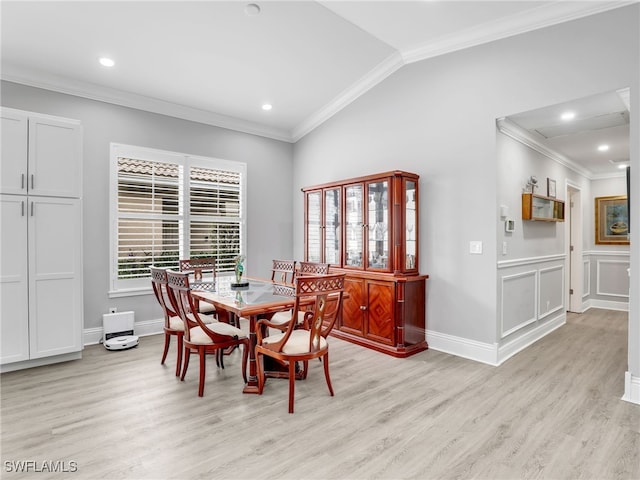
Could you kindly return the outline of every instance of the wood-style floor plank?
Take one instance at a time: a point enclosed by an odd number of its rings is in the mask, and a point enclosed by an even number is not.
[[[296,383],[295,414],[287,414],[287,380],[268,379],[263,396],[243,394],[238,351],[225,360],[226,369],[218,369],[213,358],[208,361],[204,398],[197,397],[198,363],[194,357],[184,383],[174,376],[175,344],[164,367],[160,365],[162,336],[144,337],[136,349],[112,353],[99,346],[86,347],[82,360],[1,374],[2,478],[66,478],[72,474],[37,472],[23,474],[7,471],[21,461],[76,463],[75,478],[144,479],[588,479],[640,479],[640,406],[622,401],[627,360],[627,313],[592,309],[581,315],[569,314],[567,324],[496,368],[431,350],[400,360],[331,338],[330,364],[335,397],[329,397],[320,362],[312,362],[308,379]]]

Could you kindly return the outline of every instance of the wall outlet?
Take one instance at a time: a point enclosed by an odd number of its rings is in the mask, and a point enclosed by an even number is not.
[[[115,307],[110,307],[109,309],[109,313],[117,313],[117,308]]]

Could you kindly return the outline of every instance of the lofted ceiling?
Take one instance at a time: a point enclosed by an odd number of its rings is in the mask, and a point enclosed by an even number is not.
[[[0,3],[2,79],[224,127],[290,142],[296,141],[405,64],[633,3],[628,1],[310,1],[14,1],[4,0]],[[99,57],[111,57],[116,63],[111,69],[98,64]],[[267,103],[273,106],[269,111],[261,109]],[[550,127],[539,123],[532,128]]]

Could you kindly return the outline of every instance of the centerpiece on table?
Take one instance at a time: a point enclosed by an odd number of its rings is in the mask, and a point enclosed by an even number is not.
[[[235,276],[235,282],[231,282],[231,287],[237,288],[244,287],[249,287],[249,281],[243,281],[242,278],[244,270],[244,266],[245,256],[243,255],[238,255],[235,259],[235,266],[234,270]]]

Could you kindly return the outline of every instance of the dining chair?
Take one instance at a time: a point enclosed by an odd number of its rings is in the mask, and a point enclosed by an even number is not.
[[[299,266],[295,271],[295,275],[314,275],[329,274],[329,263],[305,262],[299,262]],[[273,315],[271,322],[275,324],[284,325],[289,321],[291,315],[291,311],[285,311],[283,312],[278,312]],[[298,324],[301,324],[304,316],[304,310],[299,313],[299,320]]]
[[[247,380],[246,371],[249,348],[249,338],[242,330],[227,323],[218,321],[208,324],[204,323],[197,311],[189,282],[189,278],[187,273],[168,270],[167,275],[169,289],[185,327],[183,340],[184,350],[184,361],[180,380],[184,380],[188,367],[191,353],[197,353],[199,357],[199,379],[198,396],[203,397],[206,369],[206,355],[215,354],[219,365],[225,368],[222,361],[225,348],[243,345],[242,354],[242,373],[245,384]]]
[[[273,326],[269,320],[262,319],[257,322],[256,332],[257,340],[255,348],[258,377],[259,393],[262,395],[265,383],[264,355],[274,359],[279,363],[288,367],[289,391],[289,413],[294,413],[294,399],[296,368],[296,362],[302,362],[304,366],[303,378],[306,378],[309,359],[322,358],[326,382],[331,396],[334,395],[329,372],[329,345],[326,337],[333,327],[342,304],[345,274],[332,274],[334,275],[299,276],[294,279],[295,293],[295,303],[290,320],[283,332],[264,337],[263,331]],[[302,301],[306,302],[313,296],[313,309],[304,313],[304,328],[296,328]]]
[[[172,304],[168,292],[167,269],[150,266],[152,286],[155,296],[163,311],[164,315],[164,324],[163,329],[165,336],[164,349],[161,361],[164,365],[170,345],[171,337],[175,336],[177,340],[177,349],[176,376],[179,376],[182,364],[184,324],[177,311],[177,307]]]
[[[274,259],[272,262],[271,280],[280,283],[291,284],[295,275],[296,261],[290,260],[281,260]]]
[[[203,257],[199,258],[179,259],[179,270],[182,272],[194,272],[194,275],[202,275],[201,280],[215,282],[217,273],[216,270],[216,261],[215,257]],[[196,302],[199,312],[206,315],[215,315],[216,313],[214,306],[205,302]]]

